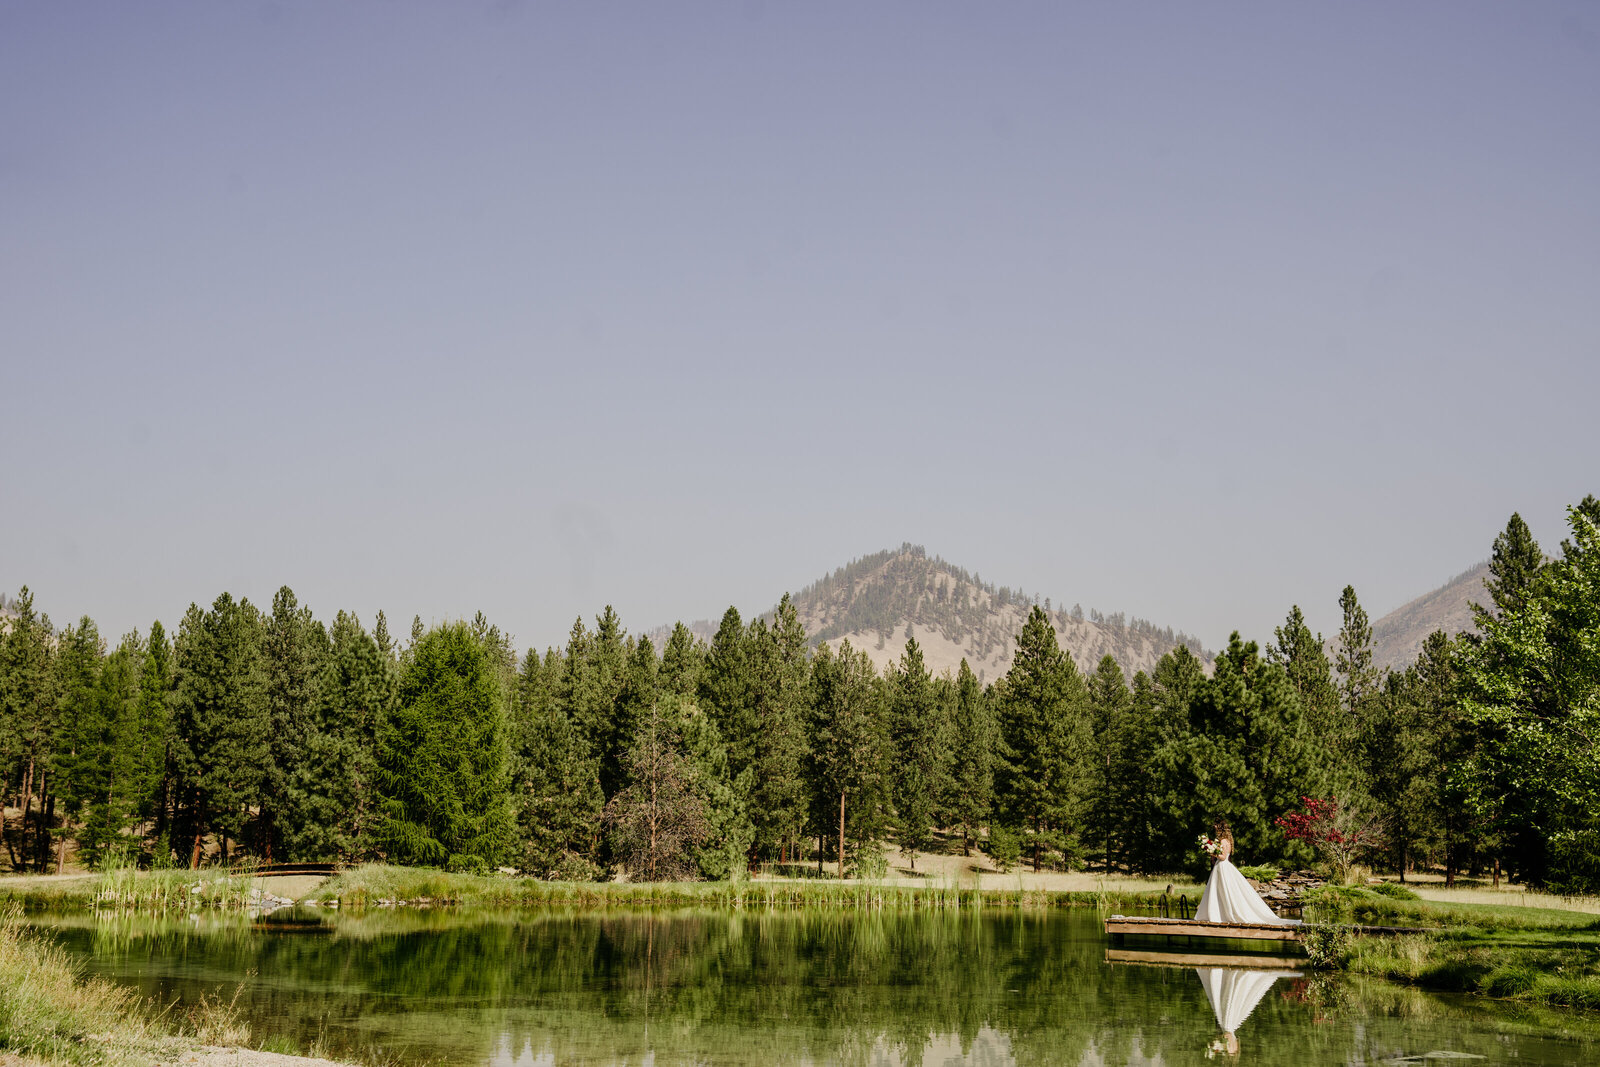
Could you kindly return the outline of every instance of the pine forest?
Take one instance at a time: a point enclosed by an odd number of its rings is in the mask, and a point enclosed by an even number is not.
[[[981,854],[1006,867],[1172,873],[1202,869],[1194,834],[1226,820],[1249,856],[1289,865],[1332,857],[1389,871],[1506,876],[1561,893],[1600,889],[1600,504],[1592,495],[1568,510],[1570,536],[1548,557],[1515,514],[1494,542],[1482,599],[1466,632],[1433,632],[1410,663],[1384,669],[1374,659],[1373,627],[1352,588],[1342,590],[1340,632],[1326,641],[1293,605],[1270,638],[1235,635],[1213,659],[1189,636],[997,589],[911,546],[859,560],[748,622],[731,607],[716,626],[630,635],[612,608],[574,623],[563,647],[520,650],[484,616],[395,634],[387,618],[319,617],[286,586],[264,607],[225,593],[176,622],[108,639],[88,617],[57,628],[26,587],[0,605],[0,861],[12,870],[368,860],[460,870],[511,869],[556,880],[730,879],[761,865],[827,877],[881,877],[890,844],[911,861],[936,850]],[[1063,636],[1104,640],[1098,658],[1080,663]]]

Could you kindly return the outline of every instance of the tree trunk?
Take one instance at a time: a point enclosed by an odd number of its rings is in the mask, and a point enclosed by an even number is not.
[[[193,843],[191,853],[190,870],[198,869],[201,852],[201,844],[204,832],[204,812],[203,801],[197,796],[194,801],[193,824]]]
[[[57,844],[57,852],[56,873],[59,877],[64,871],[64,859],[67,835],[66,830],[67,819],[63,816],[63,824]]]
[[[28,816],[31,806],[34,769],[34,762],[30,757],[24,776],[22,790],[22,807],[19,819],[19,850],[25,866],[28,858],[27,843],[27,832]],[[13,868],[18,867],[14,861]]]
[[[50,853],[50,839],[49,832],[54,813],[55,796],[47,791],[46,775],[41,772],[41,785],[40,792],[41,800],[40,819],[41,825],[37,840],[37,872],[43,874],[47,872]]]
[[[824,838],[819,831],[817,856],[818,862],[818,875],[820,879],[824,872],[824,858],[823,854],[824,846]]]
[[[1499,857],[1497,855],[1494,860],[1493,869],[1493,888],[1498,889],[1500,884],[1500,880],[1501,866]]]
[[[842,881],[845,876],[845,806],[846,794],[841,790],[839,801],[839,828],[838,841],[839,845],[838,858],[838,876]]]

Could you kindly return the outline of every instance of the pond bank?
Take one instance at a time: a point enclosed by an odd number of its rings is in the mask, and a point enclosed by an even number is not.
[[[1315,893],[1313,904],[1322,918],[1435,927],[1426,934],[1356,939],[1340,946],[1328,964],[1351,973],[1375,976],[1432,991],[1480,995],[1497,999],[1591,1010],[1600,1009],[1600,919],[1580,911],[1510,905],[1429,901],[1392,886],[1381,892],[1352,887],[1328,888]]]
[[[7,991],[0,999],[0,1063],[23,1065],[93,1064],[134,1065],[192,1064],[206,1067],[340,1067],[332,1061],[248,1049],[249,1030],[229,1003],[211,1000],[175,1017],[136,996],[129,990],[100,978],[85,978],[61,948],[25,933],[15,905],[0,918],[0,988]]]
[[[209,908],[259,909],[280,899],[317,907],[457,906],[497,908],[554,906],[602,911],[618,908],[660,907],[763,908],[810,907],[893,909],[1066,906],[1132,908],[1151,907],[1167,887],[1164,882],[1118,876],[1086,882],[1091,888],[1061,891],[1025,886],[980,888],[970,880],[951,878],[914,883],[817,879],[748,879],[720,882],[629,883],[607,882],[551,882],[529,877],[472,874],[367,863],[325,880],[299,878],[293,886],[217,869],[142,872],[120,871],[99,875],[0,879],[0,902],[11,901],[32,909],[197,910]],[[1200,886],[1176,883],[1171,891],[1198,898]]]

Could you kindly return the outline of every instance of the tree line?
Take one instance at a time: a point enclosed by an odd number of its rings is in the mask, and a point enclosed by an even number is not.
[[[1195,833],[1228,820],[1244,862],[1309,862],[1311,844],[1285,829],[1310,798],[1339,813],[1366,861],[1400,871],[1441,866],[1448,875],[1505,871],[1527,884],[1577,891],[1600,887],[1600,763],[1590,739],[1600,706],[1600,505],[1592,496],[1568,511],[1572,537],[1548,560],[1515,514],[1494,544],[1487,598],[1471,633],[1430,636],[1416,662],[1397,672],[1373,668],[1371,626],[1351,587],[1343,590],[1341,631],[1326,644],[1294,606],[1265,648],[1234,633],[1211,671],[1182,643],[1130,680],[1111,655],[1086,674],[1059,645],[1048,610],[1032,606],[1007,674],[986,686],[967,668],[934,677],[913,637],[882,673],[861,649],[809,641],[790,599],[747,625],[731,607],[708,643],[679,623],[661,644],[627,634],[613,609],[574,624],[564,647],[522,652],[483,616],[392,636],[381,612],[369,631],[347,611],[324,624],[285,587],[266,611],[224,592],[205,611],[192,604],[172,636],[158,623],[109,647],[88,617],[57,631],[24,587],[13,602],[0,643],[0,794],[11,813],[0,834],[12,870],[60,869],[70,842],[90,867],[131,856],[151,864],[374,859],[464,869],[511,867],[544,877],[725,878],[762,861],[801,865],[837,876],[882,874],[890,841],[910,860],[939,849],[986,850],[1000,864],[1170,873],[1198,867]]]

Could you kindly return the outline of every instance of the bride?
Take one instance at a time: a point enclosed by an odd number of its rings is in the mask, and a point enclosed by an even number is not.
[[[1234,842],[1231,828],[1225,822],[1216,828],[1220,845],[1218,856],[1194,915],[1196,921],[1236,924],[1298,925],[1300,920],[1281,918],[1268,906],[1230,860]]]

